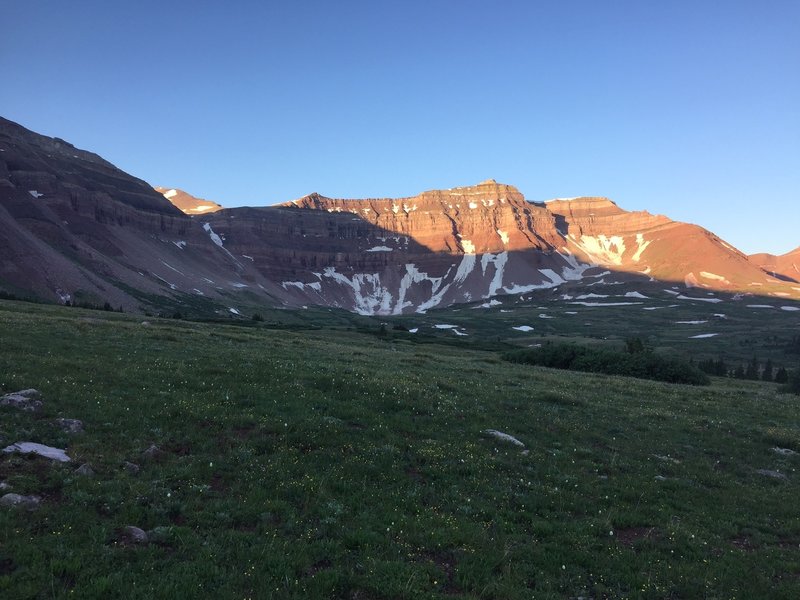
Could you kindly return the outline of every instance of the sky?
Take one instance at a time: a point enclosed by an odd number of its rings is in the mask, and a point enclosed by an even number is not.
[[[545,1],[438,0],[171,2],[47,1],[4,1],[0,42],[0,115],[42,134],[56,136],[96,153],[150,184],[178,188],[226,206],[261,206],[291,200],[312,192],[342,198],[411,196],[425,190],[473,184],[488,178],[514,185],[530,200],[591,195],[610,197],[626,210],[644,210],[704,226],[746,253],[764,251],[781,254],[800,245],[800,2],[795,0]]]

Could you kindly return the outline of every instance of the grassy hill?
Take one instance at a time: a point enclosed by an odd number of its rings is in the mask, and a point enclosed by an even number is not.
[[[29,455],[0,454],[0,479],[15,493],[40,495],[43,503],[31,512],[0,507],[0,597],[241,598],[595,598],[796,597],[800,594],[800,516],[797,511],[800,440],[800,401],[771,384],[718,379],[705,388],[545,369],[500,360],[500,349],[534,342],[532,336],[514,331],[519,315],[470,309],[391,319],[382,333],[377,319],[327,317],[325,311],[266,316],[264,322],[200,323],[1,301],[0,306],[0,392],[33,387],[43,392],[45,406],[38,414],[0,407],[1,446],[27,440],[66,449],[73,462],[62,464]],[[623,336],[640,325],[605,313],[591,320]],[[68,435],[54,422],[57,417],[82,419],[86,432]],[[464,317],[465,338],[433,326]],[[122,528],[132,525],[148,531],[148,543],[133,543]],[[562,319],[542,319],[530,325],[554,327],[568,315],[553,312]],[[524,447],[485,433],[493,429],[517,438]],[[493,334],[491,319],[509,326],[508,336]],[[395,324],[421,328],[416,335],[392,329]],[[75,473],[82,464],[91,465],[92,476]],[[536,304],[524,316],[545,313]]]

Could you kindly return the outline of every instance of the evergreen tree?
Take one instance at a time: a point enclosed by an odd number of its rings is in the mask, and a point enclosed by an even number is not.
[[[775,375],[774,381],[777,383],[784,384],[788,382],[788,373],[784,367],[780,367],[777,371]]]
[[[767,381],[769,382],[773,381],[773,367],[771,359],[768,359],[763,370],[761,377],[763,381]]]
[[[744,379],[745,377],[745,372],[744,368],[740,365],[738,366],[737,366],[734,372],[734,378],[739,379]]]
[[[748,364],[745,371],[744,376],[746,379],[753,380],[758,380],[759,376],[759,363],[755,355]]]

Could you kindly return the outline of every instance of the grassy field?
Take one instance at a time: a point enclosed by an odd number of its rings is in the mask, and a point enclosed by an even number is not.
[[[800,398],[780,393],[774,384],[715,379],[710,387],[695,387],[544,369],[500,361],[501,348],[532,343],[537,335],[568,335],[566,308],[515,305],[516,314],[467,309],[391,320],[386,335],[380,333],[378,320],[326,316],[326,311],[287,313],[243,326],[137,317],[128,315],[0,301],[0,391],[39,388],[46,404],[38,414],[0,407],[1,446],[24,440],[64,448],[73,461],[64,465],[28,455],[0,454],[0,477],[15,493],[41,495],[43,504],[31,512],[0,507],[0,598],[346,598],[351,600],[417,598],[797,598],[800,594],[799,455],[776,452],[775,447],[800,452]],[[587,339],[602,343],[616,321],[615,336],[644,327],[606,311],[590,318],[601,333]],[[742,327],[738,340],[786,327],[781,321],[750,330],[735,313],[725,325]],[[518,335],[510,327],[546,312],[560,318],[537,320],[535,333]],[[53,422],[58,416],[83,420],[85,433],[66,434]],[[149,543],[133,544],[121,531],[130,524],[148,531]],[[465,338],[432,326],[464,318]],[[495,429],[521,440],[523,448],[483,433]],[[648,331],[650,341],[669,348],[669,332]],[[729,343],[695,339],[712,355]],[[421,327],[417,335],[393,330],[392,324]],[[94,476],[74,472],[88,462]],[[508,335],[497,335],[497,322],[509,327]]]

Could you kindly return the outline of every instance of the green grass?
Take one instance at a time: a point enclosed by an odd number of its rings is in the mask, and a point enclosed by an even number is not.
[[[378,337],[378,320],[337,321],[328,329],[320,312],[314,330],[285,327],[265,312],[265,323],[244,326],[155,319],[101,312],[0,301],[0,391],[34,387],[43,392],[46,404],[40,415],[0,408],[2,444],[31,440],[68,449],[73,465],[52,464],[40,458],[0,455],[0,477],[18,493],[42,495],[44,504],[32,513],[0,509],[0,597],[7,598],[462,598],[757,598],[796,598],[800,592],[800,516],[797,511],[799,457],[775,454],[773,446],[800,450],[800,401],[772,384],[717,379],[703,388],[545,369],[501,361],[496,350],[437,344],[435,330],[421,343],[401,331]],[[154,532],[145,547],[121,543],[117,531],[128,524]],[[53,425],[57,416],[83,419],[87,432],[70,436]],[[482,434],[485,429],[499,429],[525,442],[527,453]],[[756,473],[760,469],[778,470],[789,477],[785,482]],[[93,479],[73,474],[86,461],[96,470]],[[448,322],[435,314],[403,321]],[[121,468],[125,460],[141,465],[138,475]],[[153,443],[162,451],[151,459],[141,453]]]

